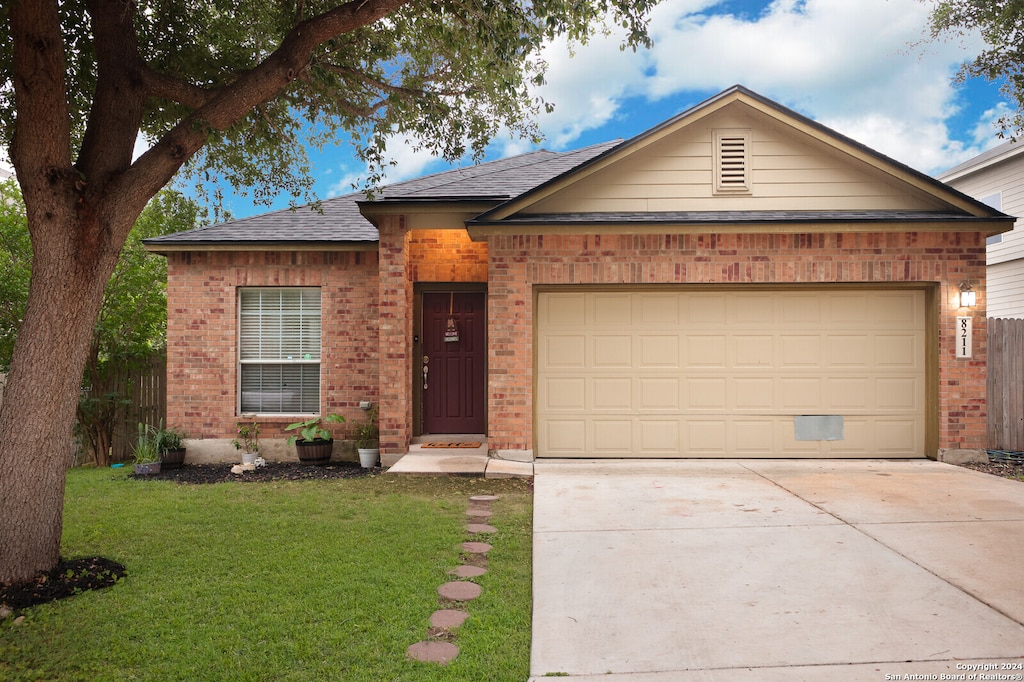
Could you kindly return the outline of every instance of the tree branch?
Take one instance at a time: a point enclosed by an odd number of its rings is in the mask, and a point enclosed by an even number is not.
[[[63,176],[66,181],[71,176],[70,139],[70,122],[67,111],[65,72],[66,68],[60,22],[55,3],[39,0],[23,0],[7,5],[13,49],[12,73],[17,116],[10,152],[28,206],[40,205],[38,194]]]
[[[141,74],[147,94],[151,96],[174,102],[193,109],[201,108],[209,102],[211,95],[207,90],[166,74],[159,72],[144,64],[141,69]]]
[[[184,163],[200,150],[207,140],[209,132],[225,130],[240,120],[255,107],[276,97],[308,67],[314,51],[322,42],[376,22],[412,0],[353,0],[328,11],[301,22],[287,34],[278,48],[256,67],[242,74],[230,84],[208,91],[206,102],[164,135],[160,141],[139,158],[118,182],[121,192],[131,198],[133,190],[142,192],[147,200],[163,187]]]

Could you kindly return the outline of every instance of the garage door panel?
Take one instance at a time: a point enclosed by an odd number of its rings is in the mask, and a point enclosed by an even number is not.
[[[541,441],[545,452],[553,456],[578,457],[585,456],[588,451],[586,439],[588,424],[586,419],[559,419],[555,418],[546,420],[542,425]]]
[[[615,335],[602,333],[592,337],[592,357],[591,366],[595,368],[626,369],[632,369],[634,362],[632,355],[632,337],[625,335]]]
[[[776,434],[776,420],[768,418],[756,419],[733,419],[732,428],[732,442],[729,449],[736,457],[755,457],[768,456],[776,450],[778,440]]]
[[[639,368],[646,369],[677,370],[682,366],[680,355],[680,339],[678,335],[642,335],[638,337],[640,357],[638,363]]]
[[[774,371],[774,338],[770,335],[747,333],[738,333],[733,336],[730,346],[731,356],[731,366],[739,368],[762,368],[770,371]]]
[[[590,446],[589,451],[599,456],[604,455],[613,455],[618,457],[629,456],[635,451],[634,444],[634,420],[623,418],[618,419],[611,418],[607,419],[598,419],[592,422],[589,437]]]
[[[727,440],[728,428],[727,421],[724,417],[712,418],[698,418],[687,419],[685,424],[684,433],[683,451],[694,456],[725,456],[729,452]]]
[[[826,338],[826,368],[866,368],[872,366],[874,357],[872,345],[869,336],[865,334],[829,334]]]
[[[544,292],[538,296],[537,344],[537,456],[680,457],[861,457],[884,456],[917,457],[924,455],[926,358],[924,291],[868,291],[804,290],[742,292],[734,290],[623,291]],[[832,434],[802,427],[801,437],[821,440],[796,440],[795,418],[810,415],[842,419],[841,440],[824,440]]]
[[[826,379],[825,384],[826,391],[823,402],[823,406],[828,414],[838,414],[861,411],[870,409],[874,399],[874,391],[870,378],[864,377],[834,377]]]
[[[635,323],[645,328],[655,328],[662,327],[676,329],[681,321],[680,301],[678,296],[674,294],[641,293],[636,296],[637,307]]]
[[[639,391],[639,409],[644,412],[659,411],[669,411],[677,413],[682,412],[682,401],[681,378],[677,376],[663,377],[653,377],[644,376],[636,378]]]
[[[921,369],[924,359],[917,350],[923,346],[923,336],[913,334],[892,334],[880,333],[875,336],[875,355],[877,367],[891,368]]]
[[[587,316],[592,321],[594,326],[599,329],[619,329],[624,321],[631,321],[633,304],[633,294],[613,294],[603,293],[601,294],[593,294]]]
[[[780,368],[797,369],[816,369],[821,367],[822,363],[821,334],[790,334],[784,333],[779,336],[780,356]]]
[[[778,406],[775,394],[775,387],[776,381],[774,377],[768,376],[766,377],[736,377],[732,384],[734,391],[731,402],[731,411],[749,412],[754,411],[772,411]]]
[[[723,293],[696,292],[689,294],[683,294],[681,310],[687,325],[694,330],[707,329],[721,329],[727,322],[729,317],[727,307],[728,296]]]
[[[588,394],[591,398],[589,405],[591,410],[598,413],[611,411],[622,412],[635,410],[635,405],[633,389],[634,379],[629,376],[602,376],[589,379],[589,389]]]
[[[648,457],[662,457],[675,455],[681,450],[681,427],[679,419],[645,419],[638,420],[637,424],[639,438],[638,455]]]
[[[552,330],[565,329],[578,329],[584,326],[585,322],[587,294],[578,293],[551,293],[539,299],[537,314],[539,323],[546,329]]]
[[[586,337],[581,334],[552,334],[545,337],[539,350],[538,369],[542,371],[553,369],[575,369],[580,370],[586,368]]]
[[[779,404],[782,411],[789,414],[807,414],[819,409],[822,404],[823,379],[816,376],[800,376],[798,377],[781,377],[777,380],[779,384],[780,396]]]
[[[684,367],[689,369],[710,368],[724,369],[727,365],[727,354],[726,335],[709,335],[689,334],[684,337],[684,345],[686,352],[684,359]]]
[[[708,377],[704,378],[684,378],[685,385],[684,404],[686,410],[696,412],[703,411],[713,411],[722,414],[727,408],[727,380],[722,377]]]
[[[773,308],[772,293],[735,293],[727,299],[727,309],[729,313],[728,323],[733,328],[738,329],[751,328],[762,329],[772,322],[774,313]]]
[[[871,305],[869,293],[847,292],[840,295],[825,295],[823,303],[828,315],[824,321],[829,328],[858,328],[870,319]]]
[[[919,399],[922,392],[918,377],[880,377],[875,380],[875,405],[878,411],[895,412],[903,411],[910,413],[914,413],[922,407],[919,403]]]
[[[918,323],[923,313],[923,307],[918,304],[915,294],[919,292],[903,291],[895,291],[891,292],[878,292],[871,301],[872,308],[868,317],[874,324],[884,328],[905,328],[908,321]]]
[[[549,412],[567,411],[582,412],[586,410],[586,397],[588,393],[586,385],[586,380],[581,377],[547,377],[538,383],[537,399],[542,411]]]

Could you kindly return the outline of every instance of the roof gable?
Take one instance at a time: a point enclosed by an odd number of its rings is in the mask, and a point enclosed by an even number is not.
[[[588,216],[591,223],[600,216],[647,214],[646,221],[656,220],[656,214],[671,214],[675,221],[681,214],[720,212],[727,215],[753,211],[763,219],[769,212],[837,212],[848,216],[859,211],[876,218],[887,212],[913,212],[983,218],[1000,215],[973,199],[740,86],[735,87],[606,152],[595,159],[481,215],[469,224],[479,226],[547,217],[564,225],[567,215]],[[721,171],[722,132],[733,138],[745,137],[744,177],[740,187],[716,187],[716,172]]]

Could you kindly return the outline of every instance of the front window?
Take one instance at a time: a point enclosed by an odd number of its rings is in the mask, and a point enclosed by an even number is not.
[[[239,413],[280,414],[314,414],[320,411],[321,307],[320,288],[305,287],[264,288],[239,288]]]

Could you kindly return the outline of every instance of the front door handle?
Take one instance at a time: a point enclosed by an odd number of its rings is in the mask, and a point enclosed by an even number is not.
[[[424,355],[422,365],[423,387],[424,391],[428,389],[429,357],[426,355]]]

